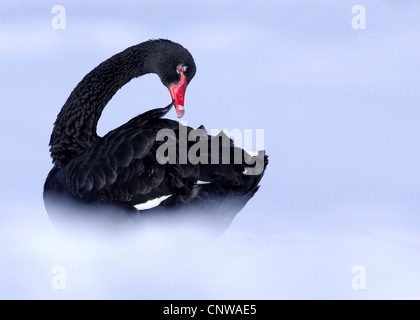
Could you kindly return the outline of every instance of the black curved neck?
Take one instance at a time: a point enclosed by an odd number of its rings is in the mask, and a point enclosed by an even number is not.
[[[104,108],[109,101],[120,88],[132,79],[143,75],[149,73],[155,72],[153,62],[153,53],[159,50],[157,46],[161,45],[160,41],[149,41],[144,43],[131,47],[118,54],[115,55],[102,63],[83,78],[70,95],[59,114],[55,123],[50,142],[50,149],[53,162],[57,167],[61,167],[67,163],[78,154],[93,144],[98,139],[97,130],[97,124]]]

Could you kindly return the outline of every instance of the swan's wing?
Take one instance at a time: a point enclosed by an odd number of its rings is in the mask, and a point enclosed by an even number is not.
[[[189,164],[181,165],[160,165],[156,158],[156,150],[164,142],[156,141],[156,133],[163,128],[177,130],[179,126],[177,122],[165,119],[145,119],[139,118],[136,123],[135,118],[123,126],[112,131],[98,141],[90,148],[71,161],[63,172],[67,190],[71,190],[73,196],[91,202],[127,203],[134,205],[159,197],[176,193],[189,193],[189,189],[198,178],[198,167]]]
[[[90,148],[71,161],[62,172],[66,190],[71,190],[72,196],[93,203],[119,203],[129,205],[133,208],[138,204],[167,195],[173,195],[172,199],[167,200],[161,205],[167,208],[191,202],[194,198],[195,207],[204,207],[205,203],[210,203],[210,196],[203,197],[202,191],[211,190],[210,194],[216,199],[219,193],[223,199],[233,198],[238,195],[245,194],[253,195],[267,163],[266,156],[263,166],[262,172],[256,175],[245,175],[246,170],[252,167],[246,162],[247,155],[245,151],[234,146],[231,139],[224,140],[228,142],[219,144],[214,164],[214,155],[210,151],[212,137],[207,135],[204,128],[199,128],[207,138],[207,144],[199,152],[195,139],[188,139],[185,145],[186,150],[180,146],[179,139],[186,139],[180,131],[185,130],[189,138],[189,134],[193,129],[180,126],[178,122],[166,119],[152,118],[147,118],[139,116],[101,138]],[[157,141],[156,136],[161,129],[171,130],[174,134],[177,161],[173,164],[161,164],[157,161],[156,154],[163,141]],[[180,153],[186,154],[193,150],[208,158],[207,164],[192,164],[189,160],[184,164],[179,164]],[[214,184],[203,188],[196,187],[199,181]],[[231,161],[226,164],[222,163],[224,155],[229,155]],[[234,161],[236,154],[240,155],[240,161]],[[197,199],[208,199],[201,202]]]

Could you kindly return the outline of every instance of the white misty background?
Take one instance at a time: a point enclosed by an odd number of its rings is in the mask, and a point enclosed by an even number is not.
[[[54,30],[51,26],[53,1],[3,1],[0,7],[0,124],[2,196],[0,208],[0,298],[42,298],[247,299],[316,298],[327,299],[420,298],[420,217],[420,112],[419,107],[420,41],[419,4],[414,1],[324,1],[317,3],[306,1],[178,1],[174,3],[159,1],[90,1],[86,3],[61,1],[66,10],[66,30]],[[193,54],[197,65],[197,74],[187,89],[184,120],[194,127],[204,124],[207,129],[217,128],[264,129],[265,145],[270,161],[259,192],[239,214],[228,231],[220,239],[207,238],[192,230],[175,230],[163,233],[151,230],[140,236],[128,236],[123,239],[68,239],[57,233],[51,225],[43,207],[42,190],[45,178],[51,168],[48,145],[53,122],[69,94],[86,73],[113,54],[149,38],[167,38],[182,44]],[[167,106],[171,97],[154,74],[133,81],[120,90],[107,107],[99,124],[99,133],[103,134],[150,108]],[[367,29],[352,30],[352,7],[359,4],[366,6]],[[366,289],[354,289],[352,267],[362,265],[366,273]],[[65,268],[65,290],[54,289],[52,268],[58,265]],[[174,111],[168,117],[177,118]]]

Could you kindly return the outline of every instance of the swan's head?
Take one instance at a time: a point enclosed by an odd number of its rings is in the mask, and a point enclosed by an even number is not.
[[[176,110],[178,118],[181,118],[184,114],[184,100],[186,88],[187,86],[194,76],[196,72],[196,68],[195,63],[190,53],[180,45],[176,43],[168,41],[164,41],[159,49],[159,54],[154,57],[156,65],[157,72],[163,84],[168,88]]]

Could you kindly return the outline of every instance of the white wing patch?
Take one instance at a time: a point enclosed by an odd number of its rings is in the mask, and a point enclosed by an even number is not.
[[[139,204],[134,206],[137,210],[142,211],[140,210],[145,210],[153,208],[157,206],[163,201],[172,196],[170,195],[165,195],[167,196],[162,196],[162,197],[150,200],[144,203]]]
[[[210,184],[211,182],[204,181],[200,180],[197,180],[196,183],[198,185]]]

